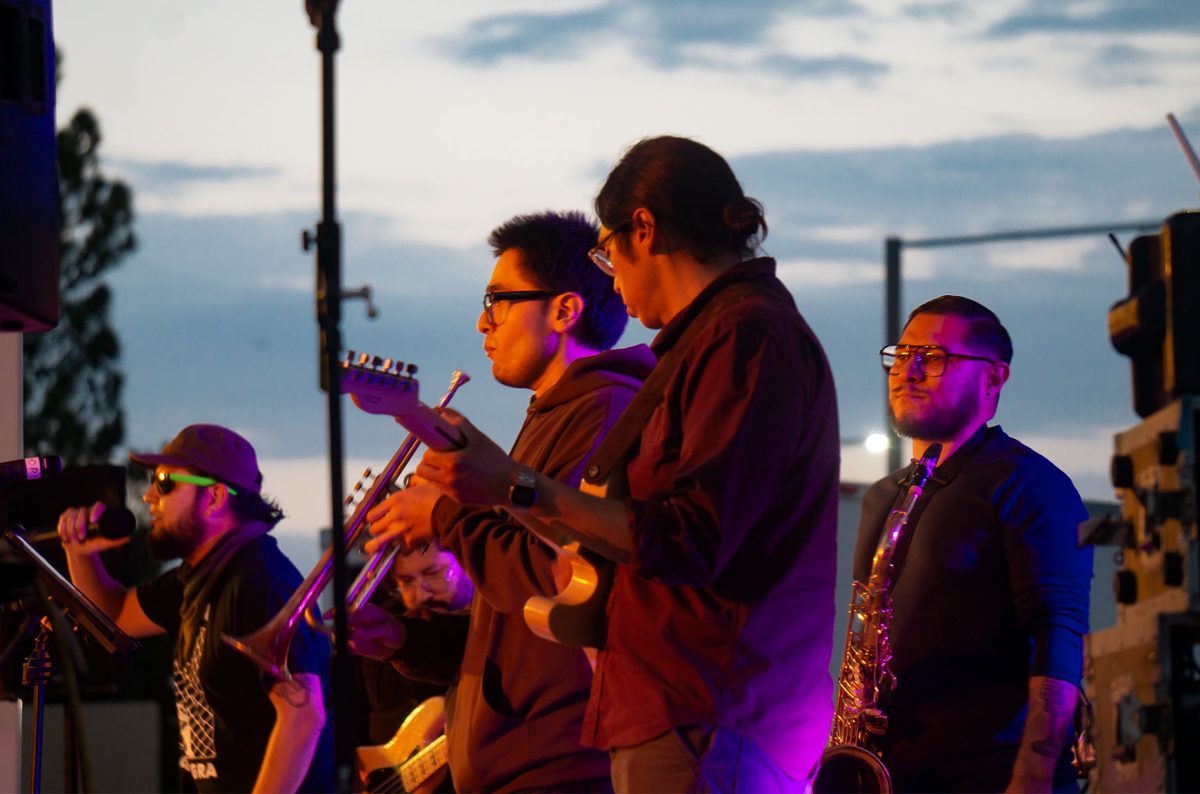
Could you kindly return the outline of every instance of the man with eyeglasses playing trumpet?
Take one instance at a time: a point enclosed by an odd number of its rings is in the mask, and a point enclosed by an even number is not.
[[[890,638],[896,686],[879,701],[889,723],[879,745],[897,791],[1077,791],[1068,740],[1082,672],[1082,636],[1087,633],[1092,551],[1077,547],[1077,525],[1088,516],[1069,478],[1044,457],[1004,433],[998,425],[989,425],[1010,372],[1013,348],[1009,334],[992,311],[968,298],[945,294],[913,309],[898,344],[882,349],[892,421],[899,434],[912,439],[912,455],[919,458],[932,443],[942,444],[942,455],[897,547]],[[853,577],[866,583],[884,522],[898,494],[903,471],[876,482],[864,496]]]
[[[123,630],[136,638],[167,633],[175,637],[174,681],[180,729],[180,769],[183,788],[207,792],[256,791],[267,792],[328,791],[332,789],[331,746],[325,718],[323,686],[328,660],[328,644],[303,625],[289,651],[290,681],[265,681],[256,665],[222,641],[222,633],[243,634],[266,624],[303,580],[268,532],[284,516],[277,505],[261,496],[262,479],[252,445],[237,433],[216,425],[199,424],[186,427],[157,454],[130,454],[130,460],[153,471],[143,497],[152,518],[148,546],[158,559],[181,559],[183,564],[129,590],[110,576],[99,554],[122,542],[89,536],[88,529],[97,522],[105,507],[102,503],[68,509],[59,516],[58,529],[73,583]]]
[[[453,554],[476,585],[465,649],[443,630],[446,619],[403,620],[407,635],[393,657],[398,669],[415,678],[452,669],[457,677],[448,698],[447,744],[451,776],[460,791],[609,791],[608,756],[582,745],[581,729],[592,680],[591,666],[583,651],[537,637],[526,625],[522,612],[529,597],[555,595],[564,578],[557,552],[505,512],[461,505],[425,482],[392,494],[368,514],[374,539],[365,546],[368,553],[400,538],[419,541],[433,538]],[[588,259],[598,231],[581,213],[543,213],[515,217],[494,230],[489,238],[496,260],[476,326],[497,382],[533,392],[527,413],[512,450],[513,457],[531,470],[573,487],[579,484],[585,464],[639,387],[655,361],[647,347],[612,350],[627,322],[624,306],[607,279]],[[353,638],[360,615],[350,624]]]

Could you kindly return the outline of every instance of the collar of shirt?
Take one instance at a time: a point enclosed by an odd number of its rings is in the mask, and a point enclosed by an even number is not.
[[[659,360],[665,352],[673,347],[676,341],[691,322],[718,293],[728,286],[737,282],[768,278],[774,280],[776,263],[772,257],[760,257],[739,263],[722,273],[715,279],[686,307],[681,311],[665,326],[659,332],[651,343],[651,348]]]

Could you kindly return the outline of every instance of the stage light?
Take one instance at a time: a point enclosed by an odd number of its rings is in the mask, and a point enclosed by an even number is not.
[[[890,440],[886,434],[876,432],[868,435],[863,442],[867,451],[872,454],[880,454],[886,451],[890,446]]]

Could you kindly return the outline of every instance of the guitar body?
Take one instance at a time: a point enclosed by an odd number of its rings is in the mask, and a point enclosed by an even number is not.
[[[587,649],[602,649],[605,644],[607,623],[606,608],[615,573],[614,563],[583,550],[576,541],[560,545],[552,542],[561,558],[570,565],[571,579],[554,597],[534,596],[527,600],[523,612],[525,621],[532,632],[538,636],[560,644]],[[608,498],[617,491],[624,491],[624,487],[616,488],[611,480],[604,485],[596,486],[586,482],[581,483],[580,491],[602,498]]]
[[[406,718],[393,738],[384,745],[360,747],[356,749],[356,763],[364,790],[369,792],[384,791],[406,792],[431,791],[441,782],[447,761],[446,741],[444,733],[446,721],[444,697],[438,696],[424,701]]]

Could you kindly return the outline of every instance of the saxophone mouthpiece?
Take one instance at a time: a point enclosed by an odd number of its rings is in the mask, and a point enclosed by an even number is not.
[[[927,463],[932,464],[929,468],[935,467],[942,452],[942,444],[935,442],[928,447],[921,459],[922,463]]]

